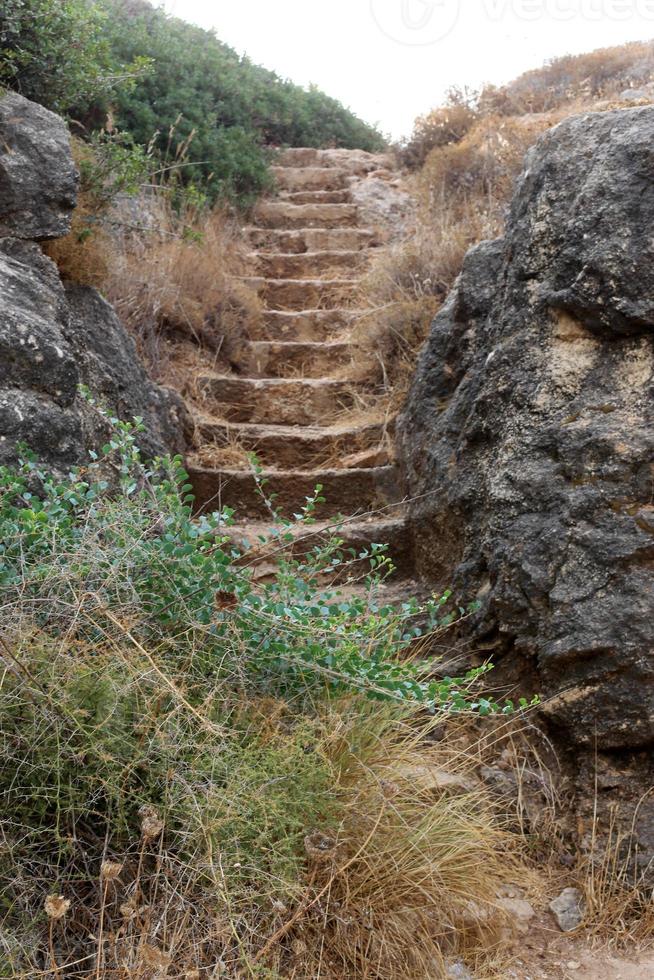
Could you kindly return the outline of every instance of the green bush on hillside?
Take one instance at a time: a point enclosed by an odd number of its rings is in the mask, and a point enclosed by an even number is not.
[[[169,16],[141,0],[6,0],[0,11],[1,82],[56,111],[72,116],[89,133],[108,125],[122,131],[160,160],[162,173],[187,183],[206,184],[211,198],[221,198],[246,206],[270,186],[267,147],[279,145],[338,146],[376,151],[385,145],[379,132],[315,87],[306,90],[240,56],[212,33]]]
[[[147,143],[157,131],[160,149],[173,157],[178,146],[191,137],[186,163],[195,164],[185,168],[193,179],[210,177],[214,193],[246,201],[267,188],[265,145],[345,146],[374,151],[383,148],[383,140],[377,130],[361,121],[339,103],[314,87],[306,90],[257,65],[218,40],[213,33],[168,16],[140,0],[102,0],[109,13],[109,39],[114,59],[126,63],[141,55],[153,60],[153,70],[131,89],[115,93],[116,124],[130,132],[139,143]]]
[[[106,31],[107,16],[97,5],[86,0],[4,0],[0,9],[0,82],[57,112],[68,112],[72,107],[85,108],[94,100],[108,93],[114,86],[128,82],[147,66],[147,61],[136,56],[130,65],[119,64],[112,55]]]

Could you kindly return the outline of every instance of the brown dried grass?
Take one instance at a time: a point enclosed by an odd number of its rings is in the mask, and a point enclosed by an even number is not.
[[[261,314],[261,304],[254,290],[239,278],[247,273],[246,252],[234,219],[224,210],[177,215],[165,194],[159,193],[147,202],[148,210],[154,214],[154,231],[135,235],[128,232],[122,235],[114,252],[105,284],[106,295],[138,340],[140,349],[153,375],[159,377],[161,369],[161,342],[164,337],[188,338],[202,350],[220,355],[224,361],[236,359],[247,337],[249,327],[257,324]]]
[[[402,718],[382,708],[372,708],[364,726],[354,722],[341,705],[329,714],[325,752],[332,761],[342,811],[338,832],[330,836],[310,833],[305,840],[308,868],[308,887],[298,906],[256,956],[256,961],[284,967],[284,954],[274,957],[275,944],[284,942],[299,976],[385,980],[447,976],[446,959],[457,956],[471,963],[490,959],[501,944],[506,919],[496,899],[499,886],[522,872],[514,841],[504,834],[486,794],[469,786],[470,772],[465,759],[433,740],[433,721]],[[451,780],[445,790],[438,780],[446,769]]]

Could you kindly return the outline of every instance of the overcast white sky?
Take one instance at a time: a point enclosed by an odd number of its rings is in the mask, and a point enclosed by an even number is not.
[[[339,99],[367,121],[378,123],[384,132],[397,138],[410,133],[414,118],[437,104],[450,84],[478,86],[482,82],[502,83],[556,55],[586,51],[627,41],[654,38],[654,0],[162,0],[166,10],[184,19],[216,31],[219,37],[242,54],[303,86],[313,83]]]

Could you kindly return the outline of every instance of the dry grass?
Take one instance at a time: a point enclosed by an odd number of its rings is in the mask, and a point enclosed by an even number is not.
[[[358,352],[354,376],[362,381],[366,380],[383,391],[392,410],[397,411],[403,403],[414,368],[417,354],[427,335],[431,321],[454,283],[468,248],[483,239],[497,237],[502,231],[506,206],[527,149],[554,120],[550,116],[531,120],[515,120],[492,117],[477,122],[458,142],[436,147],[430,151],[420,172],[411,179],[410,187],[417,202],[416,224],[410,237],[374,254],[368,273],[362,279],[358,305],[367,311],[356,324],[354,334]]]
[[[96,210],[88,195],[80,194],[77,207],[73,215],[70,233],[64,237],[43,244],[43,250],[56,264],[63,280],[93,287],[102,290],[107,282],[112,259],[113,248],[109,234],[102,226]]]
[[[452,89],[444,105],[417,119],[412,137],[399,154],[404,165],[415,171],[412,189],[418,203],[416,225],[407,239],[375,254],[371,268],[362,282],[358,306],[368,310],[355,331],[358,352],[356,376],[385,392],[388,402],[396,412],[403,403],[419,350],[427,334],[431,320],[453,284],[469,247],[481,240],[502,235],[506,208],[525,153],[539,134],[569,114],[594,108],[600,100],[616,100],[624,89],[636,89],[654,80],[654,42],[639,42],[577,56],[559,58],[501,88],[487,86],[480,92]]]
[[[254,291],[237,277],[247,273],[246,255],[235,220],[223,211],[177,214],[164,193],[157,193],[147,200],[146,205],[154,225],[154,231],[140,234],[123,233],[117,244],[104,286],[107,297],[139,341],[140,349],[153,375],[157,378],[161,372],[161,344],[164,337],[188,338],[202,351],[226,361],[236,359],[247,336],[248,326],[257,324],[262,307]]]
[[[546,112],[580,102],[588,106],[600,100],[610,99],[629,89],[638,89],[654,80],[654,41],[639,41],[619,46],[601,49],[578,55],[568,55],[554,59],[542,67],[527,72],[504,87],[486,86],[479,95],[478,101],[480,112],[512,115]]]
[[[648,793],[635,808],[631,827],[625,826],[614,811],[610,813],[608,826],[601,829],[597,811],[597,798],[588,848],[581,861],[577,879],[585,901],[584,930],[601,939],[610,938],[616,945],[648,947],[654,946],[654,911],[648,879],[651,874],[651,867],[643,867],[639,860],[637,841],[634,832],[638,812]]]
[[[100,151],[79,140],[72,140],[73,154],[84,176],[69,235],[43,246],[65,280],[101,289],[137,340],[138,349],[154,379],[175,383],[189,360],[183,344],[195,346],[198,359],[226,365],[237,359],[250,327],[258,325],[262,306],[255,292],[242,278],[250,272],[246,248],[236,216],[224,208],[210,208],[174,186],[147,185],[138,194],[116,194]],[[181,362],[176,368],[175,355],[181,355]]]
[[[102,813],[79,814],[74,839],[57,844],[41,839],[20,840],[11,822],[5,822],[5,868],[32,923],[20,936],[8,929],[6,940],[34,962],[33,975],[71,977],[132,978],[226,976],[310,977],[387,980],[447,976],[445,963],[451,956],[478,964],[502,958],[506,917],[496,899],[502,883],[524,879],[519,840],[502,831],[499,812],[483,791],[470,786],[471,767],[444,742],[434,742],[435,721],[358,699],[326,702],[303,714],[285,700],[236,696],[217,681],[206,703],[187,701],[179,669],[172,672],[165,651],[151,651],[131,642],[128,628],[116,619],[116,635],[97,645],[63,644],[33,631],[13,646],[13,656],[48,693],[42,719],[30,717],[28,765],[44,776],[54,762],[38,756],[50,744],[49,721],[65,739],[54,771],[68,772],[79,742],[100,776],[106,753],[106,791],[119,802],[122,779],[132,787],[146,757],[159,767],[168,757],[167,785],[156,788],[166,805],[141,805],[134,833],[132,797],[124,798],[126,827],[118,810],[110,819],[112,837],[95,837],[93,827],[106,821]],[[61,799],[64,823],[76,788],[58,787],[44,782],[43,800]],[[14,708],[15,688],[6,679],[0,690],[10,713]],[[55,655],[56,675],[39,661],[39,647]],[[134,696],[140,707],[134,726],[122,706]],[[145,772],[136,782],[146,800],[151,780]],[[298,854],[290,837],[305,826]],[[122,776],[117,762],[125,752],[130,766]],[[57,868],[56,853],[61,847],[67,858]],[[29,881],[19,882],[29,866],[33,868]]]
[[[445,104],[416,119],[411,139],[400,152],[401,162],[411,170],[419,169],[424,163],[427,156],[432,149],[460,141],[469,132],[478,117],[476,110],[472,104],[466,100],[464,94],[452,89]]]
[[[203,441],[192,454],[190,460],[192,464],[215,469],[223,468],[233,470],[252,471],[251,453],[243,447],[236,436],[232,436],[224,442],[208,441]]]
[[[445,958],[457,956],[471,962],[492,956],[506,920],[496,902],[499,885],[521,873],[513,841],[503,833],[488,797],[470,787],[465,764],[432,739],[434,722],[400,717],[383,708],[372,708],[363,727],[344,705],[336,705],[325,718],[325,752],[333,768],[339,799],[339,825],[330,835],[316,831],[306,836],[308,886],[304,897],[275,935],[275,943],[288,942],[301,977],[390,979],[446,976]],[[283,968],[284,954],[273,955],[274,945],[267,944],[256,958]]]
[[[82,181],[78,194],[77,205],[73,215],[69,235],[44,243],[43,250],[56,264],[63,279],[81,285],[86,285],[102,289],[108,277],[113,249],[109,233],[103,222],[107,202],[98,196],[97,187]],[[91,146],[74,137],[71,141],[72,154],[76,165],[80,171],[93,162],[93,151]]]

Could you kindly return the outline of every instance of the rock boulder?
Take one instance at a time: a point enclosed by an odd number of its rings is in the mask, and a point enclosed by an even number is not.
[[[652,597],[654,548],[654,235],[654,106],[580,116],[567,120],[542,137],[528,155],[508,219],[505,239],[473,248],[449,300],[438,315],[420,360],[401,426],[401,447],[412,503],[411,520],[420,574],[480,603],[472,638],[477,649],[520,665],[551,701],[546,708],[551,720],[575,743],[610,749],[640,748],[654,742],[654,622]]]
[[[625,853],[641,871],[654,868],[654,811],[651,746],[654,741],[654,234],[654,107],[646,106],[571,117],[543,136],[529,153],[508,217],[504,240],[483,243],[470,251],[450,297],[435,320],[420,360],[400,427],[400,452],[411,497],[410,524],[419,575],[440,588],[451,586],[458,598],[478,602],[479,610],[464,626],[472,654],[495,661],[499,682],[545,698],[541,718],[572,768],[581,845],[592,851],[598,819],[609,839],[615,819],[625,830]]]
[[[67,127],[59,117],[13,93],[0,97],[0,464],[15,460],[17,443],[26,442],[43,462],[62,469],[86,458],[88,449],[105,436],[103,421],[78,395],[78,384],[85,384],[100,401],[124,419],[142,415],[147,430],[141,440],[143,451],[149,456],[185,449],[189,417],[182,400],[176,394],[151,382],[140,362],[134,344],[109,305],[92,289],[64,285],[53,262],[43,254],[37,241],[67,233],[75,200],[77,177],[70,150]]]
[[[11,235],[18,238],[41,240],[60,237],[68,232],[77,194],[78,174],[71,155],[68,129],[63,120],[55,114],[15,93],[6,93],[0,99],[0,235]]]

